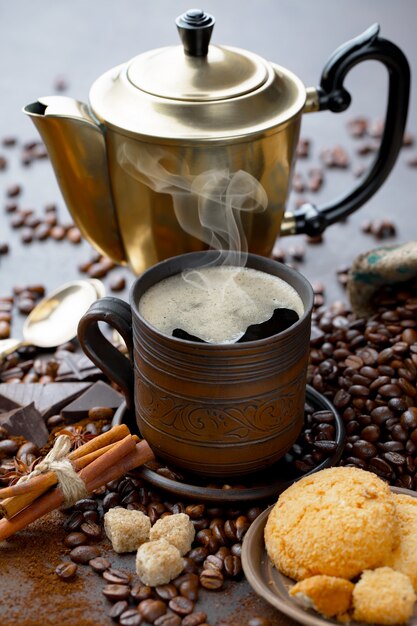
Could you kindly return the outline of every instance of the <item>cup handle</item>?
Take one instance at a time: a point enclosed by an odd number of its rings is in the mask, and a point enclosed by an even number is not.
[[[319,207],[309,203],[303,205],[293,213],[287,213],[284,217],[284,234],[292,234],[305,233],[311,236],[319,235],[330,225],[346,217],[360,207],[378,190],[394,166],[402,144],[408,109],[410,85],[410,69],[407,59],[401,50],[393,43],[378,36],[380,28],[378,24],[374,24],[363,33],[339,47],[329,59],[322,73],[320,85],[316,90],[316,106],[308,110],[329,110],[333,112],[342,112],[350,106],[351,96],[344,86],[345,77],[352,68],[362,61],[377,60],[386,67],[388,74],[388,99],[384,129],[379,150],[373,164],[361,183],[345,195]]]
[[[104,297],[93,303],[81,319],[78,325],[78,336],[82,349],[93,362],[99,368],[114,382],[120,387],[125,397],[126,405],[129,410],[134,409],[134,400],[133,391],[134,387],[133,358],[132,315],[130,305],[120,299],[112,297]],[[128,349],[128,357],[124,356],[102,333],[98,325],[100,321],[107,323],[121,335]]]

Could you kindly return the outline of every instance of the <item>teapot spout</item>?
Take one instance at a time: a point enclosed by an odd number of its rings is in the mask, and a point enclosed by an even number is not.
[[[30,116],[46,146],[65,202],[83,236],[100,252],[118,263],[126,263],[126,256],[121,239],[113,201],[108,173],[105,138],[101,129],[89,112],[86,105],[71,98],[60,96],[43,97],[23,108],[24,112]]]

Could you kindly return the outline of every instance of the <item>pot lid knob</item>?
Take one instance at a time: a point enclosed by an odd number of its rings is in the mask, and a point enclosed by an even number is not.
[[[176,23],[184,48],[184,53],[190,56],[202,57],[207,56],[209,44],[215,21],[214,17],[206,13],[200,9],[190,9],[176,19]]]

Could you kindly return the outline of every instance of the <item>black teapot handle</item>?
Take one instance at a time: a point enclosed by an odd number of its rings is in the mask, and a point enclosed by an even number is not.
[[[351,100],[350,94],[344,87],[344,80],[347,74],[354,66],[363,61],[376,60],[384,64],[387,69],[389,78],[388,99],[384,129],[378,153],[372,166],[360,184],[347,194],[329,203],[317,207],[308,203],[301,206],[292,216],[293,224],[292,229],[293,233],[305,233],[311,236],[319,235],[328,226],[346,217],[365,203],[379,188],[387,177],[395,163],[402,144],[408,109],[410,85],[410,69],[407,59],[403,53],[395,44],[378,36],[380,28],[378,24],[374,24],[362,34],[339,47],[331,56],[322,73],[320,85],[317,90],[318,100],[318,110],[328,110],[340,113],[349,107]]]
[[[125,397],[127,409],[132,410],[134,406],[133,388],[134,390],[132,320],[131,307],[125,302],[115,297],[105,297],[94,302],[80,320],[78,326],[78,338],[84,352],[93,362],[99,368],[114,382],[120,387]],[[99,322],[105,322],[117,331],[122,337],[125,342],[128,352],[128,356],[124,356],[102,333],[99,327]]]

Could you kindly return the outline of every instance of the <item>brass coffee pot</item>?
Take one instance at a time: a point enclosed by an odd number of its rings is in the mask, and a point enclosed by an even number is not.
[[[62,96],[44,97],[25,107],[45,142],[66,203],[83,235],[102,253],[119,263],[128,263],[136,274],[164,258],[209,247],[228,248],[244,247],[243,232],[250,252],[268,256],[279,234],[319,234],[328,226],[352,213],[374,194],[392,169],[400,149],[408,110],[410,75],[407,59],[396,45],[379,37],[379,25],[373,26],[335,51],[324,68],[319,87],[306,87],[291,71],[244,50],[209,44],[215,19],[197,8],[180,15],[176,22],[183,45],[160,48],[142,54],[110,70],[96,80],[90,91],[90,105]],[[378,154],[368,173],[351,192],[324,206],[304,205],[295,212],[286,212],[285,207],[291,180],[302,114],[322,110],[341,112],[348,108],[352,97],[344,87],[345,76],[358,62],[377,59],[387,67],[389,79],[387,111],[383,136]],[[236,219],[225,235],[223,224],[230,216]]]

